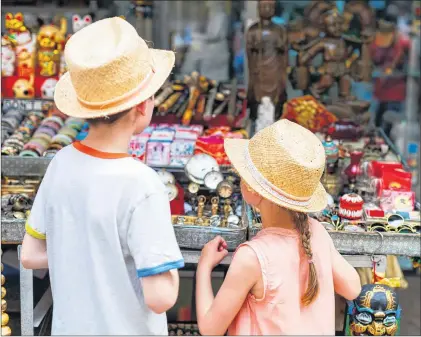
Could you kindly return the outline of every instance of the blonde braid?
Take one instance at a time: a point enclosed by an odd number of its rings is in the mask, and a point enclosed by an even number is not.
[[[311,233],[309,227],[309,219],[306,213],[290,211],[291,217],[299,233],[302,246],[309,260],[309,276],[308,285],[306,290],[301,299],[303,305],[307,306],[313,302],[318,294],[319,290],[319,287],[315,265],[313,262],[313,253],[311,247]]]

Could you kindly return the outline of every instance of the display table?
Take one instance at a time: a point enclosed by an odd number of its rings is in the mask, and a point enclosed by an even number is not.
[[[420,256],[421,242],[418,235],[400,235],[398,240],[394,240],[393,234],[385,233],[381,236],[375,233],[367,233],[367,235],[373,238],[372,242],[370,238],[364,240],[356,233],[329,232],[333,240],[335,246],[341,253],[345,252],[350,255],[343,255],[349,263],[355,267],[370,268],[373,266],[373,261],[385,261],[385,255],[389,254],[411,256]],[[34,334],[34,320],[39,321],[44,317],[51,305],[51,301],[45,301],[44,299],[52,295],[46,293],[40,301],[41,305],[37,305],[34,310],[33,295],[33,271],[25,269],[20,263],[21,323],[21,331],[22,335],[30,336]],[[25,221],[2,221],[2,244],[21,244],[25,233]],[[198,250],[189,250],[183,249],[182,254],[186,264],[186,268],[194,268],[199,260],[201,252]],[[231,262],[233,254],[231,251],[223,260],[220,265],[227,268]],[[357,251],[360,255],[351,255]],[[365,250],[360,247],[369,247]],[[20,251],[20,245],[17,250]]]

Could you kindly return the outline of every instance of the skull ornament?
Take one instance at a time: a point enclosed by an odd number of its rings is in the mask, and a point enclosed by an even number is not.
[[[348,301],[347,326],[346,330],[348,335],[355,336],[394,336],[399,330],[401,308],[400,308],[396,292],[388,286],[377,284],[368,284],[363,286],[360,295],[353,301]]]

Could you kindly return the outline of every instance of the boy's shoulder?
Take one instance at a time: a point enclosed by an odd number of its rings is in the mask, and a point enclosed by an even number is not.
[[[141,188],[143,191],[151,193],[165,191],[165,187],[155,170],[148,166],[144,163],[131,157],[127,157],[122,160],[117,162],[113,162],[113,164],[119,163],[117,171],[114,165],[111,166],[109,171],[123,184],[127,184],[131,186],[131,188]],[[70,165],[79,165],[81,167],[85,167],[85,164],[88,165],[89,161],[82,163],[79,160],[83,160],[84,157],[78,156],[78,151],[71,145],[65,147],[57,153],[51,161],[50,166],[54,167],[61,171],[65,170],[67,173]],[[75,162],[75,155],[79,159],[77,164]],[[90,170],[87,166],[86,170]]]

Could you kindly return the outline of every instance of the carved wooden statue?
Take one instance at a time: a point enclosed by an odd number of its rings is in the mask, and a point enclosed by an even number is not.
[[[344,98],[350,98],[351,82],[349,74],[349,68],[352,61],[350,57],[353,49],[347,47],[346,42],[342,37],[342,28],[344,23],[344,19],[335,8],[323,14],[325,29],[325,36],[307,50],[302,52],[298,59],[299,65],[305,65],[310,66],[310,62],[321,52],[323,56],[323,65],[317,70],[320,75],[320,79],[311,85],[310,90],[313,95],[318,98],[332,86],[336,81],[339,85],[339,95]]]
[[[286,98],[286,83],[288,60],[288,54],[287,33],[284,27],[274,24],[271,20],[275,13],[275,0],[259,0],[258,7],[260,20],[249,28],[246,34],[246,46],[248,62],[249,79],[248,80],[248,99],[250,110],[250,117],[254,120],[256,119],[258,107],[263,97],[268,96],[275,105],[275,118],[278,119],[281,114],[281,108]]]

